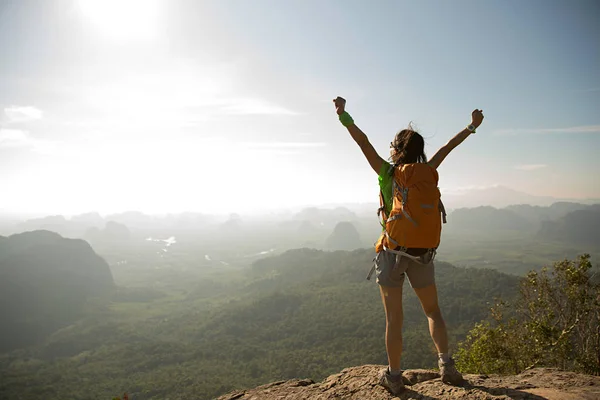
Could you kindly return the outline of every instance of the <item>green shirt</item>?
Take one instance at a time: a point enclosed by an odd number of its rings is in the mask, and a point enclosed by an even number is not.
[[[386,162],[383,162],[381,167],[378,178],[380,189],[383,197],[386,213],[388,216],[392,207],[392,201],[393,179],[393,171],[389,171],[392,165]]]

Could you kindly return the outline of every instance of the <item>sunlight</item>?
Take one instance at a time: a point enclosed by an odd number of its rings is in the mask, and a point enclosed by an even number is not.
[[[158,0],[79,0],[78,3],[81,11],[86,20],[98,30],[103,35],[113,39],[126,40],[134,40],[147,39],[152,37],[157,33],[158,27],[158,21],[160,13],[160,5]]]
[[[267,208],[275,201],[282,205],[281,185],[272,182],[283,182],[286,177],[283,168],[273,169],[272,165],[277,159],[250,149],[236,147],[235,143],[226,139],[210,139],[191,137],[170,137],[140,140],[124,136],[79,145],[71,149],[71,157],[46,164],[42,170],[30,168],[21,172],[22,179],[10,185],[14,191],[23,194],[26,199],[20,204],[23,208],[45,213],[56,212],[67,214],[85,213],[90,209],[105,213],[135,210],[150,213],[197,211],[216,213],[247,212]],[[40,193],[46,193],[42,210],[39,201]],[[32,186],[25,183],[39,178],[38,185]],[[57,181],[52,176],[63,176],[69,179]],[[79,182],[75,191],[71,186],[71,182]],[[234,160],[243,160],[243,171],[240,163]],[[76,164],[86,168],[72,168]]]

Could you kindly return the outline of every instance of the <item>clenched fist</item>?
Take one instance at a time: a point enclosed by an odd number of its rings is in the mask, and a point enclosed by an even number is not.
[[[338,96],[337,98],[333,100],[334,104],[336,108],[336,112],[339,116],[340,115],[345,111],[346,100],[341,97]]]

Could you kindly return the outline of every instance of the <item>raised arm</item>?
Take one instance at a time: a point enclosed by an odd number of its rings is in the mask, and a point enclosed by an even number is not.
[[[359,146],[373,170],[378,174],[381,170],[382,165],[385,163],[385,160],[379,156],[374,148],[369,141],[365,133],[360,130],[353,121],[349,114],[345,113],[345,108],[346,100],[340,97],[333,100],[336,107],[336,113],[340,116],[340,120],[346,127],[352,137]]]
[[[475,109],[472,113],[472,121],[470,125],[457,134],[446,144],[439,149],[436,153],[430,160],[428,164],[434,168],[437,169],[442,162],[448,155],[451,151],[464,141],[468,136],[474,133],[476,129],[480,126],[484,118],[482,110]]]

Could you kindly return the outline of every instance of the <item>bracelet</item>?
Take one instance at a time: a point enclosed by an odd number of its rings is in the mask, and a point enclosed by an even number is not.
[[[354,122],[351,116],[345,110],[343,113],[339,115],[339,121],[346,127],[347,127],[354,124]]]

